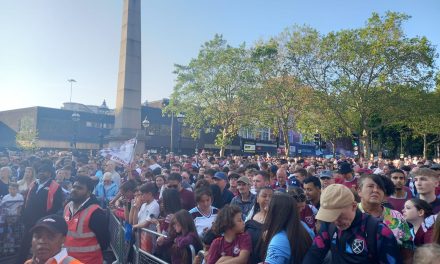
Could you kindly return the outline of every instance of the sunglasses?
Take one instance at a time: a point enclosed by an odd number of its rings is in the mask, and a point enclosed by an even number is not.
[[[302,194],[292,194],[292,197],[298,202],[304,202],[306,201],[306,197],[305,194],[300,193]]]

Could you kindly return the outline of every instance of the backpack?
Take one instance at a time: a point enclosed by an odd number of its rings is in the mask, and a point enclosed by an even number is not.
[[[377,258],[377,235],[378,225],[381,221],[375,217],[368,215],[365,221],[365,230],[366,240],[368,252],[368,257],[372,263],[378,263]],[[329,237],[332,239],[336,231],[336,226],[332,223],[331,223],[328,228]]]

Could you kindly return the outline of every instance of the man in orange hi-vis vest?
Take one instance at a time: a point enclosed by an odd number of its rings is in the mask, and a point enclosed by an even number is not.
[[[56,215],[49,215],[39,220],[35,226],[31,229],[32,237],[32,250],[33,254],[32,258],[25,262],[25,264],[83,264],[80,261],[68,255],[67,250],[63,246],[67,232],[67,225],[63,217]]]
[[[55,175],[55,171],[51,160],[43,160],[35,165],[37,177],[35,182],[31,183],[30,188],[26,197],[23,212],[23,217],[22,217],[25,228],[25,232],[16,261],[17,264],[22,264],[28,258],[30,250],[32,237],[29,231],[35,224],[40,219],[45,216],[54,214],[62,210],[63,202],[63,196],[62,189],[53,179]]]
[[[103,263],[103,258],[102,251],[108,247],[109,241],[109,236],[108,221],[104,212],[99,206],[99,202],[92,193],[94,186],[94,182],[90,177],[84,176],[78,176],[73,185],[70,197],[71,201],[64,207],[64,218],[68,226],[68,231],[64,245],[67,249],[69,256],[74,257],[84,263]]]

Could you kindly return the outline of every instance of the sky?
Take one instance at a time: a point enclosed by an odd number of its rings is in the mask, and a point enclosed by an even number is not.
[[[0,0],[0,111],[35,106],[59,108],[70,99],[70,83],[66,80],[74,78],[72,101],[99,106],[105,98],[110,109],[115,107],[122,17],[123,0]],[[170,96],[175,83],[174,64],[188,64],[191,59],[196,57],[202,44],[212,39],[216,33],[222,34],[229,44],[236,46],[244,42],[249,46],[260,40],[275,36],[291,25],[309,25],[324,33],[344,29],[362,27],[373,11],[383,15],[387,11],[404,12],[413,17],[403,25],[408,37],[425,36],[440,50],[440,30],[438,16],[440,12],[440,1],[436,0],[294,0],[216,0],[142,0],[142,102],[158,100]]]

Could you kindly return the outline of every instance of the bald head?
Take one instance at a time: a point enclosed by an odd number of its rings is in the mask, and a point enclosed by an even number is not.
[[[283,168],[279,168],[281,169],[278,169],[276,174],[277,180],[280,186],[284,186],[282,185],[286,184],[287,178],[287,171]]]

